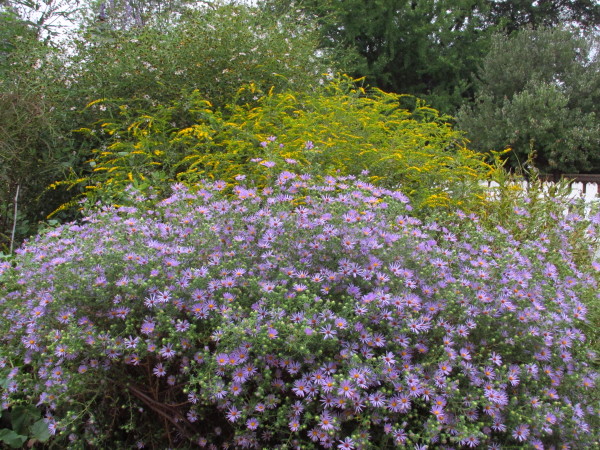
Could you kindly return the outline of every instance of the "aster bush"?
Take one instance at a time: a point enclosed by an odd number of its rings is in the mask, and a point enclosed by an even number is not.
[[[275,171],[269,186],[260,188],[211,180],[192,189],[176,183],[170,197],[162,200],[130,190],[128,203],[91,209],[83,221],[53,228],[23,246],[14,260],[0,265],[2,409],[9,412],[23,404],[34,404],[43,412],[54,443],[71,446],[151,447],[320,448],[466,447],[585,448],[598,445],[599,399],[592,354],[581,329],[586,320],[586,304],[597,300],[599,262],[583,265],[574,263],[568,228],[559,224],[536,239],[519,239],[504,228],[485,230],[474,216],[461,213],[426,222],[411,216],[410,202],[402,192],[376,187],[355,177],[328,177],[317,183],[309,176]],[[597,233],[599,223],[588,222],[589,234]]]
[[[596,232],[596,228],[600,223],[600,202],[587,200],[573,189],[567,180],[552,183],[544,182],[533,168],[527,172],[525,176],[501,170],[496,170],[488,188],[488,196],[480,211],[480,223],[485,228],[495,228],[500,224],[505,233],[509,233],[519,241],[527,241],[542,240],[549,250],[565,247],[560,241],[567,240],[573,267],[589,267],[591,263],[596,268],[594,260],[600,256],[600,237]],[[582,325],[582,329],[586,335],[589,345],[596,351],[600,350],[600,303],[595,298],[585,302],[588,309],[587,320]],[[565,232],[557,233],[557,228]],[[600,362],[596,357],[596,363]]]

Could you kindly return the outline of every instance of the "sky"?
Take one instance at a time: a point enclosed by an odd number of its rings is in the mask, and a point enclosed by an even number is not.
[[[56,35],[50,39],[58,43],[65,40],[71,31],[75,30],[80,22],[84,8],[84,4],[90,2],[83,0],[9,0],[13,7],[21,17],[39,25],[41,20],[45,27]],[[259,0],[230,0],[236,2],[255,6]],[[45,40],[49,35],[48,31],[42,31],[41,37]],[[34,6],[32,8],[24,5],[28,3]]]

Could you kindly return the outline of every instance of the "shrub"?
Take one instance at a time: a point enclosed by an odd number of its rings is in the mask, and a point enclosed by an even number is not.
[[[133,182],[140,188],[149,187],[164,189],[172,182],[179,181],[192,184],[207,176],[231,182],[239,174],[246,174],[250,180],[265,185],[264,173],[252,161],[258,158],[268,159],[280,165],[292,159],[301,171],[326,175],[357,175],[367,168],[374,182],[385,187],[402,187],[417,209],[438,207],[476,209],[484,192],[477,182],[485,178],[490,169],[483,156],[467,149],[462,134],[452,129],[446,117],[413,98],[375,90],[368,93],[346,76],[334,80],[315,93],[269,92],[265,94],[256,85],[248,85],[239,90],[237,100],[224,109],[215,108],[197,90],[175,102],[150,110],[120,105],[120,117],[100,122],[96,128],[81,131],[107,137],[91,157],[92,173],[70,184],[83,184],[92,198],[117,198],[124,187]]]
[[[589,225],[590,220],[597,224],[600,220],[600,202],[587,200],[574,191],[567,179],[555,183],[546,182],[531,165],[531,161],[525,166],[530,168],[524,173],[516,174],[501,170],[495,170],[488,189],[488,196],[480,212],[480,222],[485,228],[494,227],[500,224],[518,240],[534,241],[541,235],[547,235],[558,226],[569,231],[560,238],[568,240],[573,260],[576,266],[589,266],[595,256],[600,255],[600,238]],[[589,320],[582,326],[590,346],[596,351],[600,350],[600,302],[592,299],[586,303]],[[554,243],[548,246],[554,248],[561,246]]]
[[[424,222],[410,216],[407,196],[347,176],[315,181],[284,170],[263,190],[241,185],[230,188],[235,195],[224,195],[225,181],[207,181],[195,191],[176,183],[171,196],[160,201],[130,189],[130,202],[93,211],[83,221],[52,228],[22,248],[12,263],[3,263],[0,281],[2,348],[3,410],[31,403],[44,410],[55,442],[71,441],[70,445],[153,446],[228,445],[232,446],[376,448],[430,444],[441,447],[507,444],[513,446],[598,445],[599,405],[596,374],[588,364],[592,356],[580,327],[586,321],[586,303],[597,299],[599,262],[579,266],[573,262],[569,241],[569,218],[533,240],[518,240],[501,227],[485,232],[474,215],[456,214],[439,222]],[[597,233],[598,220],[587,224],[591,234]]]
[[[249,5],[219,2],[184,11],[167,26],[148,24],[142,28],[136,27],[126,30],[99,30],[92,28],[83,32],[76,41],[77,52],[72,59],[71,73],[74,79],[74,85],[85,103],[101,97],[112,98],[147,100],[147,105],[168,102],[178,98],[182,89],[197,89],[213,103],[222,106],[230,101],[242,84],[252,82],[266,90],[274,85],[278,89],[289,88],[300,91],[311,88],[332,63],[323,52],[316,56],[316,36],[310,26],[281,18],[277,19]]]
[[[74,114],[69,111],[73,95],[65,86],[61,74],[65,63],[61,52],[36,40],[32,29],[28,29],[26,23],[18,21],[6,29],[2,23],[0,34],[0,252],[8,252],[11,244],[11,235],[17,190],[19,191],[15,241],[20,242],[26,237],[35,234],[38,222],[67,200],[44,190],[54,180],[64,177],[79,160],[69,135],[73,126]],[[0,23],[4,18],[0,12]]]
[[[600,130],[597,119],[600,94],[599,62],[597,53],[593,50],[596,45],[593,35],[586,36],[565,28],[558,27],[550,29],[524,30],[509,36],[499,34],[493,37],[490,52],[482,62],[476,83],[476,101],[471,104],[466,102],[458,113],[457,121],[460,128],[466,131],[472,142],[472,148],[484,152],[510,147],[514,151],[509,155],[512,167],[518,167],[529,158],[532,148],[536,150],[536,166],[545,173],[595,173],[600,167],[597,150],[599,142]]]

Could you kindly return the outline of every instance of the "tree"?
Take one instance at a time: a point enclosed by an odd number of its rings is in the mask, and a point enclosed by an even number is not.
[[[474,94],[472,78],[488,51],[492,34],[500,29],[507,34],[528,27],[553,26],[568,22],[588,31],[600,26],[600,6],[594,0],[556,0],[534,1],[460,0],[445,1],[429,0],[300,0],[293,2],[285,0],[265,0],[262,6],[276,13],[302,15],[316,22],[321,33],[321,47],[336,49],[339,59],[347,61],[348,73],[355,77],[365,76],[368,83],[386,91],[413,94],[424,98],[437,108],[448,113],[454,113],[465,99],[472,99]]]
[[[166,29],[150,24],[142,28],[129,28],[98,31],[84,29],[77,40],[77,51],[70,69],[83,98],[88,102],[101,98],[112,98],[154,101],[168,101],[177,98],[183,90],[197,89],[209,100],[218,104],[230,103],[241,85],[252,82],[262,89],[292,87],[301,90],[317,83],[328,66],[325,58],[316,55],[316,41],[313,33],[305,28],[300,29],[290,20],[283,18],[277,20],[246,5],[222,4],[217,7],[189,11]]]
[[[430,0],[411,1],[405,0],[382,0],[377,2],[362,0],[301,0],[286,9],[279,0],[265,2],[267,7],[281,14],[299,13],[311,18],[317,23],[321,33],[321,47],[335,49],[340,60],[347,61],[348,72],[355,77],[365,76],[369,84],[386,91],[414,94],[424,97],[436,107],[445,111],[452,110],[461,103],[462,97],[470,95],[469,75],[476,70],[476,64],[485,55],[487,38],[484,25],[486,5],[480,0],[459,0],[450,6],[445,2]]]
[[[16,50],[19,41],[26,40],[36,40],[36,32],[30,24],[20,18],[13,10],[8,9],[2,10],[0,7],[0,77],[4,76],[7,69],[10,54]]]
[[[498,34],[494,38],[490,52],[484,60],[478,75],[476,100],[474,104],[464,104],[457,116],[458,125],[468,133],[473,147],[481,151],[498,150],[508,147],[512,148],[511,164],[515,166],[526,161],[533,149],[537,167],[544,172],[588,172],[600,169],[600,156],[597,151],[600,141],[600,125],[598,121],[600,94],[600,62],[594,50],[594,39],[584,37],[571,29],[550,29],[525,30],[509,36]]]
[[[39,40],[36,28],[11,13],[4,13],[10,16],[0,24],[12,27],[0,27],[2,46],[0,53],[0,251],[6,250],[12,233],[15,198],[19,192],[16,231],[16,241],[20,240],[36,230],[37,222],[44,219],[46,215],[64,201],[52,193],[44,193],[46,186],[58,177],[63,177],[77,159],[70,137],[70,131],[73,127],[75,114],[69,107],[74,104],[74,92],[66,87],[63,77],[64,63],[59,50]]]
[[[0,17],[0,95],[0,251],[7,249],[16,189],[20,187],[18,241],[36,231],[36,225],[50,213],[73,196],[72,192],[45,189],[51,184],[71,176],[76,177],[91,168],[86,162],[92,149],[103,147],[109,135],[100,133],[89,135],[74,130],[94,128],[97,122],[119,112],[110,108],[117,104],[139,108],[150,107],[157,102],[170,102],[196,89],[216,106],[236,102],[238,90],[247,83],[265,91],[289,88],[299,92],[310,89],[319,82],[326,69],[332,67],[323,56],[317,54],[314,36],[306,26],[299,27],[284,18],[277,20],[246,5],[215,4],[212,8],[190,9],[179,17],[158,18],[150,14],[141,27],[107,21],[103,29],[95,22],[85,25],[68,52],[46,39],[40,39],[38,28],[12,12]],[[105,112],[95,101],[102,98],[114,100]],[[27,31],[27,39],[18,36]],[[73,218],[59,215],[58,219]]]

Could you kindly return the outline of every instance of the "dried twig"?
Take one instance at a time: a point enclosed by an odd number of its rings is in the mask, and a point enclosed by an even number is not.
[[[176,410],[168,405],[153,399],[141,390],[129,383],[126,387],[131,393],[151,409],[162,417],[166,421],[170,422],[182,435],[191,440],[191,434],[182,423],[177,420],[180,416]]]

